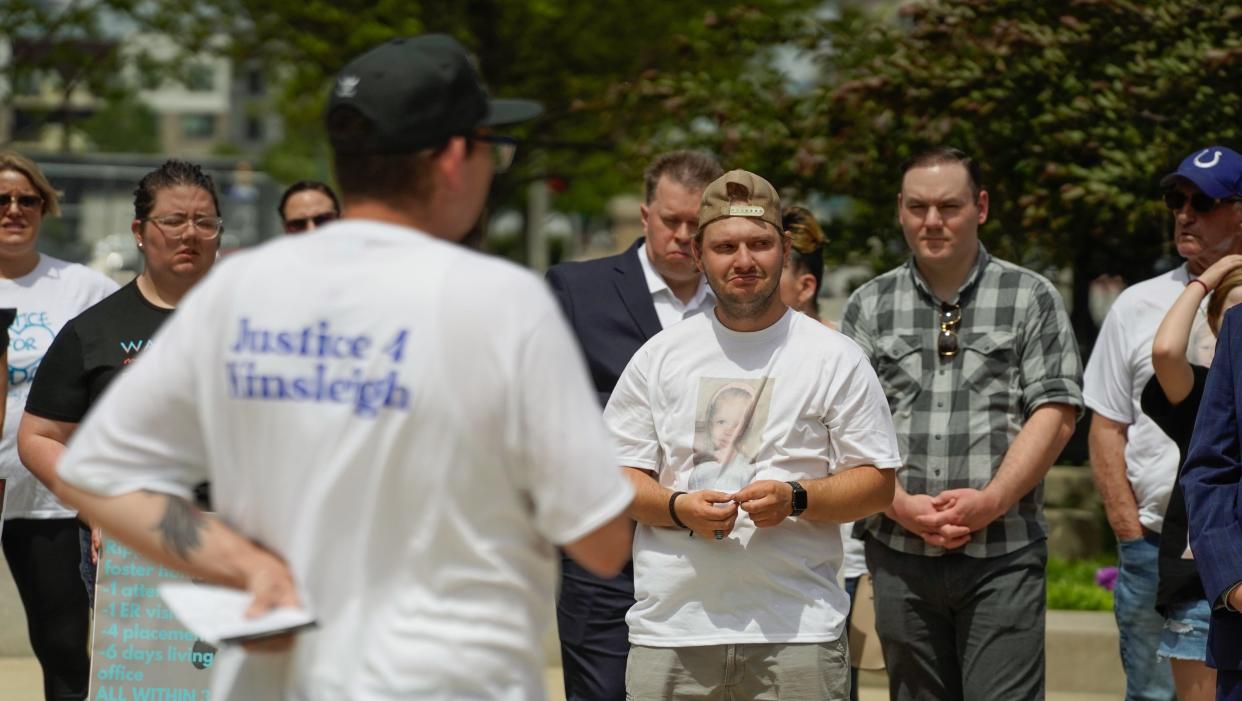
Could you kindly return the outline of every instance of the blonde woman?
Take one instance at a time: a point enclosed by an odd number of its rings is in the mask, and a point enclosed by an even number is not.
[[[42,667],[45,699],[81,699],[86,695],[89,671],[87,640],[89,620],[87,596],[78,573],[84,529],[73,511],[65,506],[21,465],[16,444],[17,429],[33,380],[56,333],[68,321],[118,288],[114,282],[98,272],[39,253],[37,246],[43,218],[59,214],[59,196],[34,162],[14,152],[0,152],[0,307],[17,309],[16,317],[9,330],[6,414],[0,445],[0,476],[7,480],[2,540],[4,553],[25,610],[31,645]]]

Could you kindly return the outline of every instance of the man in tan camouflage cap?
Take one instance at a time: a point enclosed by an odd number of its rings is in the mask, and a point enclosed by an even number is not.
[[[723,218],[737,216],[754,218],[770,223],[778,233],[783,233],[780,196],[769,182],[756,174],[741,169],[731,171],[712,182],[703,194],[699,214],[699,226],[697,239],[701,240],[703,230],[708,224]]]
[[[789,241],[782,229],[780,198],[774,187],[762,177],[744,170],[733,170],[717,179],[704,191],[699,212],[699,228],[693,240],[693,254],[717,297],[717,304],[725,306],[724,314],[738,319],[749,330],[765,328],[785,314],[787,309],[779,300],[779,281],[784,259],[789,253]],[[703,247],[705,231],[709,225],[723,236],[713,236],[717,246],[725,246],[734,253],[739,238],[752,239],[743,257],[714,255],[715,251]],[[730,274],[729,268],[739,263],[745,269]],[[720,269],[708,270],[709,265]]]
[[[638,522],[634,540],[635,604],[627,616],[631,643],[626,682],[629,699],[730,698],[849,699],[849,668],[844,629],[849,600],[835,578],[842,559],[839,524],[883,510],[891,500],[900,457],[887,403],[869,363],[856,345],[814,320],[785,306],[777,290],[789,243],[781,228],[779,195],[768,181],[741,169],[723,175],[704,190],[692,253],[717,298],[715,313],[694,316],[657,334],[636,353],[615,387],[604,415],[637,496],[627,513]]]

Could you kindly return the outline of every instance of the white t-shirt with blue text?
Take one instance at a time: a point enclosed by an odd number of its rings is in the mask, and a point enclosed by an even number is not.
[[[44,355],[64,324],[118,289],[118,284],[106,276],[82,265],[71,263],[42,254],[35,269],[18,279],[0,279],[0,307],[17,309],[15,320],[8,330],[8,384],[3,431],[0,441],[0,477],[7,479],[3,518],[49,519],[73,517],[77,512],[65,507],[21,463],[17,451],[16,438],[30,388]]]
[[[555,546],[580,539],[624,511],[634,493],[616,464],[579,351],[548,289],[531,272],[409,229],[372,221],[344,220],[305,237],[288,237],[226,259],[187,298],[137,362],[121,376],[74,436],[60,469],[63,480],[112,496],[143,488],[188,496],[195,483],[208,479],[220,518],[285,558],[320,628],[299,635],[290,654],[247,654],[237,646],[222,649],[213,666],[213,701],[264,699],[543,699],[542,635],[551,617],[557,566]]]

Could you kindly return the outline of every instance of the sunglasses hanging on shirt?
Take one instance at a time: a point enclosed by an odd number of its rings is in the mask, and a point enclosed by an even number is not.
[[[937,337],[937,351],[942,359],[951,359],[959,352],[958,327],[961,320],[961,310],[960,305],[946,303],[941,305],[941,309],[939,313],[939,333]]]

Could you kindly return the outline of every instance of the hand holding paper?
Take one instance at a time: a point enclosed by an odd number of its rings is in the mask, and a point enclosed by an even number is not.
[[[292,606],[280,606],[270,607],[268,603],[260,601],[260,596],[236,589],[205,584],[169,583],[160,586],[160,594],[168,606],[183,624],[202,639],[212,644],[241,643],[291,634],[315,624],[314,616],[303,608]],[[272,646],[262,645],[261,649],[270,650]]]

